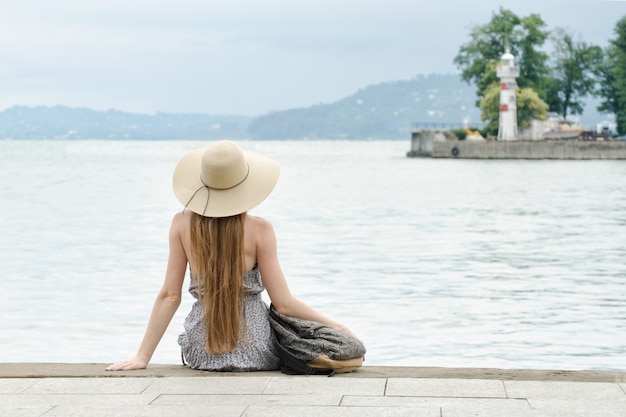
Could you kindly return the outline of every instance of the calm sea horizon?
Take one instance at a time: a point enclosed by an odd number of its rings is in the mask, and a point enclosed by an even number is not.
[[[282,173],[274,193],[250,213],[270,219],[276,229],[280,261],[293,293],[315,308],[350,327],[367,345],[366,365],[626,370],[626,162],[620,161],[441,160],[405,157],[411,141],[315,141],[239,141],[241,146],[278,160]],[[154,299],[161,285],[167,259],[167,233],[172,216],[182,209],[171,190],[171,176],[176,162],[185,152],[208,143],[197,141],[4,141],[0,141],[0,293],[0,362],[109,362],[133,356],[141,340]],[[179,363],[180,353],[176,340],[191,304],[186,277],[184,300],[153,357],[153,363]]]

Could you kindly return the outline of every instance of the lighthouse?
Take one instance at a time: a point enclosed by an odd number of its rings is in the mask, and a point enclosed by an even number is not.
[[[497,76],[500,80],[500,98],[499,117],[498,140],[507,141],[517,140],[518,133],[517,122],[516,90],[517,86],[516,79],[519,75],[519,68],[515,66],[515,58],[510,52],[508,45],[505,52],[502,56],[500,63],[497,68]]]

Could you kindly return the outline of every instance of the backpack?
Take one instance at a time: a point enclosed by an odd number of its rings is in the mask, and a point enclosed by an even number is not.
[[[292,375],[302,374],[309,375],[326,375],[331,376],[335,373],[351,372],[361,367],[366,350],[363,344],[352,335],[317,322],[290,317],[279,314],[271,304],[269,314],[269,318],[275,340],[275,346],[281,362],[281,372]]]

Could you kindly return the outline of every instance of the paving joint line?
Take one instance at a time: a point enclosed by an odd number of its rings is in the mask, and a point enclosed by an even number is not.
[[[506,386],[505,382],[502,380],[500,381],[504,390],[505,396],[505,398],[509,398],[509,396]]]

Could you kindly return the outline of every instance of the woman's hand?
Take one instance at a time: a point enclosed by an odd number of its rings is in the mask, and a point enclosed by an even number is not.
[[[122,371],[144,369],[147,367],[147,362],[139,357],[137,355],[131,359],[116,362],[110,365],[105,369],[108,371]]]
[[[358,336],[345,326],[340,324],[332,327],[334,327],[334,328],[350,335],[357,339],[359,342],[364,343],[362,339],[358,337]]]

